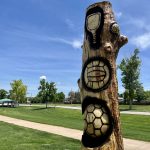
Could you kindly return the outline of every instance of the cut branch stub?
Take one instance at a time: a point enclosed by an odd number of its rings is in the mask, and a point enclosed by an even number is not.
[[[84,42],[82,47],[83,51],[82,62],[82,71],[80,80],[77,81],[79,85],[82,104],[82,111],[84,115],[84,130],[82,138],[83,149],[93,148],[95,150],[123,150],[122,133],[121,135],[120,124],[119,112],[118,103],[118,88],[116,76],[116,58],[118,54],[120,48],[128,41],[126,36],[120,35],[120,31],[119,26],[115,20],[114,15],[111,4],[112,3],[104,1],[105,2],[96,3],[88,7],[87,10],[85,20],[85,25]]]

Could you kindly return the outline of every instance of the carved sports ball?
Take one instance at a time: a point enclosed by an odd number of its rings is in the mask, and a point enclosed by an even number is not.
[[[83,83],[86,89],[91,91],[96,92],[103,90],[107,87],[110,81],[111,77],[111,68],[109,63],[108,60],[105,59],[101,57],[95,57],[88,59],[84,66],[83,69],[82,77]]]
[[[97,147],[103,144],[109,138],[113,131],[114,125],[114,120],[111,112],[109,106],[108,108],[107,103],[105,100],[99,99],[95,97],[92,97],[86,96],[82,104],[82,111],[84,118],[84,131],[82,137],[82,144],[86,147],[91,147],[89,148]]]
[[[105,135],[109,129],[111,125],[110,120],[105,108],[97,104],[92,104],[88,105],[84,113],[84,129],[86,133],[94,138],[96,137],[105,136]]]

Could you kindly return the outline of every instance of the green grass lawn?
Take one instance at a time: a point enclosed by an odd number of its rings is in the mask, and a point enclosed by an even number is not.
[[[0,150],[75,150],[80,149],[80,141],[59,136],[56,135],[38,131],[26,128],[8,124],[3,122],[0,122]]]
[[[37,107],[19,107],[17,108],[0,108],[0,114],[16,118],[32,121],[41,123],[54,125],[63,126],[69,128],[74,128],[83,130],[82,129],[83,124],[82,121],[82,115],[80,110],[74,110],[59,108],[48,108],[48,109]]]
[[[82,115],[80,110],[74,110],[58,108],[41,109],[38,107],[20,107],[16,108],[0,108],[0,114],[12,117],[26,120],[43,123],[48,124],[61,126],[69,128],[73,128],[77,129],[82,130],[83,126],[83,124]],[[123,134],[124,137],[135,139],[147,141],[150,141],[150,116],[134,115],[121,114],[121,118]]]
[[[123,133],[123,137],[134,139],[146,141],[149,141],[150,143],[150,116],[136,115],[127,115],[123,114],[121,115],[122,129]]]
[[[132,108],[134,108],[130,111],[135,111],[146,112],[150,112],[150,105],[132,105]],[[77,107],[81,107],[81,104],[64,104],[56,103],[55,105],[58,106],[56,105],[62,106]],[[129,105],[119,105],[121,111],[128,111],[129,109]],[[45,107],[45,104],[33,104],[31,105],[35,106],[42,105],[40,106]],[[54,104],[49,104],[49,106],[53,106]]]
[[[130,111],[134,111],[145,112],[150,112],[150,105],[132,105],[132,108],[134,108]],[[128,111],[129,109],[129,105],[121,105],[119,106],[121,111]]]

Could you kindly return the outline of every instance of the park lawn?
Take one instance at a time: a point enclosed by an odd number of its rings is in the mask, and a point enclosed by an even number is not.
[[[16,118],[32,121],[37,122],[54,125],[62,126],[64,127],[77,129],[82,130],[83,128],[83,122],[82,117],[81,110],[75,110],[59,108],[51,108],[45,109],[37,107],[20,107],[16,108],[0,108],[0,114]],[[150,141],[150,116],[138,115],[133,115],[121,114],[121,118],[123,135],[124,137],[134,139],[146,141]]]
[[[131,111],[146,112],[150,112],[150,105],[132,105],[132,110],[129,110],[129,105],[119,105],[120,111]],[[81,104],[55,104],[57,107],[57,105],[60,106],[58,105],[62,106],[77,107],[81,107]],[[44,103],[43,108],[45,105]],[[54,106],[53,104],[52,106]]]
[[[132,110],[130,111],[134,111],[145,112],[150,112],[150,105],[132,105]],[[129,111],[129,105],[119,105],[120,109],[120,111]]]
[[[45,109],[45,107],[41,108],[42,107],[23,107],[11,108],[7,108],[1,107],[0,110],[0,114],[20,119],[28,120],[31,121],[36,122],[53,125],[62,126],[69,128],[74,128],[82,130],[83,123],[82,120],[82,115],[81,110],[75,110],[59,108],[51,108]]]
[[[150,112],[150,105],[132,105],[132,109],[133,108],[131,111],[136,111],[143,112]],[[77,107],[81,107],[81,104],[67,104],[58,103],[54,104],[50,104],[47,106],[62,106]],[[129,105],[121,105],[123,104],[119,105],[120,111],[129,111]],[[38,106],[45,107],[45,104],[32,104],[32,106],[37,106],[40,107]]]
[[[129,138],[132,139],[140,140],[145,141],[149,141],[150,143],[150,116],[138,115],[131,115],[121,114],[121,119],[122,127],[123,137]]]
[[[60,136],[39,131],[26,128],[13,125],[2,122],[0,122],[0,150],[51,150],[62,150],[66,149],[71,150],[75,150],[80,149],[80,141]]]

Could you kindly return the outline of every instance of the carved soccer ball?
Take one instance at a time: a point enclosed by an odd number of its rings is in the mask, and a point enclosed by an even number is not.
[[[110,126],[110,122],[109,118],[108,113],[107,113],[105,108],[97,104],[91,104],[89,105],[88,105],[84,113],[84,129],[87,134],[93,137],[96,137],[105,136],[106,132],[109,130]]]

